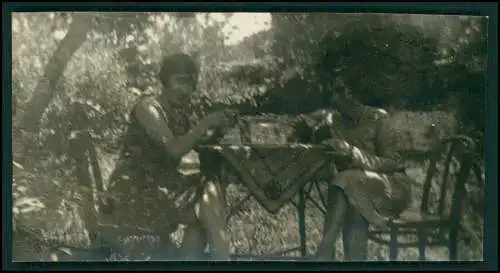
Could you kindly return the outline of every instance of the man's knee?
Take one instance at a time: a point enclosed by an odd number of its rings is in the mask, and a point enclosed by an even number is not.
[[[217,185],[213,182],[207,182],[203,189],[203,196],[202,196],[204,204],[205,203],[209,203],[215,201],[216,201],[219,199],[220,191],[218,185]]]
[[[219,218],[224,217],[224,198],[220,186],[213,182],[208,182],[204,186],[200,200],[195,207],[195,213],[198,219],[202,221],[213,220],[213,218]]]
[[[212,182],[208,182],[204,187],[200,204],[203,207],[210,209],[215,209],[219,210],[219,209],[224,207],[224,197],[220,185],[217,184]]]
[[[347,170],[337,173],[336,175],[331,182],[332,185],[341,187],[342,188],[349,183],[353,183],[353,181],[358,180],[363,177],[362,171],[361,170],[353,169],[349,169],[351,170]]]

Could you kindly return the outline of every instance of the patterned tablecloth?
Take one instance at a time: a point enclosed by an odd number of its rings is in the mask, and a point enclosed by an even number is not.
[[[326,147],[321,145],[293,144],[262,144],[240,145],[221,144],[200,146],[197,150],[200,154],[202,169],[204,164],[213,164],[214,156],[222,160],[220,165],[228,166],[229,171],[239,176],[240,180],[265,209],[272,213],[276,213],[295,196],[302,186],[315,179],[327,179],[332,177],[333,162]]]

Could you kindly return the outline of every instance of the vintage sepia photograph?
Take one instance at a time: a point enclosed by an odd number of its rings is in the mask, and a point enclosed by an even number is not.
[[[485,177],[484,142],[488,18],[481,16],[370,13],[319,13],[73,12],[13,12],[12,17],[12,262],[115,261],[447,261],[483,261]]]

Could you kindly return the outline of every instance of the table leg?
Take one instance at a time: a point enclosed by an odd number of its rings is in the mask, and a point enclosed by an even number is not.
[[[306,234],[305,212],[306,202],[305,190],[302,186],[299,192],[298,213],[299,226],[300,246],[301,256],[304,257],[307,255]]]
[[[333,188],[332,182],[338,173],[338,171],[336,167],[335,160],[334,158],[330,158],[330,166],[329,170],[331,178],[331,181],[328,181],[328,194],[327,198],[332,200],[325,201],[327,202],[331,202],[335,203],[337,202],[335,199],[335,194],[331,191],[335,190]],[[332,260],[336,261],[336,246],[335,246],[332,253]],[[326,217],[329,215],[328,210],[327,212],[325,216]],[[327,205],[326,209],[327,211],[328,207]],[[333,242],[334,244],[337,242]]]
[[[338,189],[330,183],[329,182],[327,189],[327,196],[326,203],[327,203],[325,208],[326,212],[324,216],[324,224],[323,226],[324,230],[327,226],[328,220],[332,212],[328,210],[330,210],[331,206],[330,204],[335,204],[336,202],[335,195],[335,191]],[[333,246],[332,247],[332,255],[331,259],[336,261],[336,241],[331,243],[335,245]]]

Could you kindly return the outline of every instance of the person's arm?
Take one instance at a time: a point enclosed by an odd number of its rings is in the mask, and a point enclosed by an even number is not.
[[[215,142],[215,141],[223,138],[226,132],[227,131],[221,128],[219,129],[209,129],[205,134],[200,140],[198,144],[201,145],[207,145]]]
[[[346,141],[332,138],[323,143],[329,146],[337,153],[342,157],[350,160],[350,164],[353,168],[357,168],[377,172],[394,172],[401,171],[405,168],[396,161],[388,158],[382,157],[377,156],[369,152],[362,150]]]
[[[395,172],[404,171],[404,165],[403,165],[392,159],[378,156],[366,151],[360,149],[352,145],[352,153],[354,160],[355,166],[369,170],[377,172]]]
[[[175,137],[170,129],[167,121],[162,116],[159,110],[155,106],[155,105],[148,100],[141,100],[136,106],[133,113],[138,121],[143,127],[148,135],[153,139],[162,144],[168,154],[175,159],[179,159],[194,148],[203,137],[208,129],[214,125],[205,119],[203,120],[193,128],[186,134],[182,136]]]

